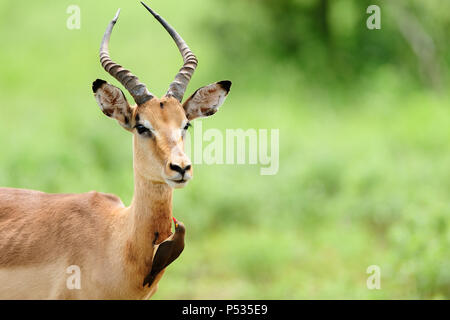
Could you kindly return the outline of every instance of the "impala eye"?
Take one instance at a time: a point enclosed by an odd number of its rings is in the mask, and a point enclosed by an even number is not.
[[[140,124],[136,125],[135,127],[139,134],[151,134],[151,130],[146,127]]]

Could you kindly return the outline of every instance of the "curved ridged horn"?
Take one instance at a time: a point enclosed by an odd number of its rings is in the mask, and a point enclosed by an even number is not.
[[[166,95],[169,95],[174,97],[181,102],[183,98],[186,88],[197,66],[198,62],[196,57],[189,48],[186,43],[176,31],[174,28],[173,28],[160,16],[145,4],[146,3],[140,2],[161,24],[167,31],[171,36],[175,42],[183,58],[184,63],[182,68],[180,69],[173,82],[170,84],[169,89]]]
[[[120,8],[113,19],[109,24],[105,32],[101,43],[100,50],[100,60],[101,64],[105,70],[120,82],[129,92],[132,96],[135,101],[138,105],[142,104],[154,96],[147,90],[146,86],[139,81],[139,79],[128,70],[124,68],[110,59],[108,46],[111,34],[113,28],[118,18],[120,12]]]

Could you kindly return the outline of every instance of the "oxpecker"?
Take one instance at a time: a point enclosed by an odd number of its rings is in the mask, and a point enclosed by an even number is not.
[[[184,248],[185,227],[183,223],[177,220],[173,216],[173,220],[175,227],[175,233],[166,240],[159,244],[156,250],[153,260],[151,270],[144,280],[143,284],[144,288],[147,284],[151,286],[154,280],[159,273],[176,259],[179,257]]]

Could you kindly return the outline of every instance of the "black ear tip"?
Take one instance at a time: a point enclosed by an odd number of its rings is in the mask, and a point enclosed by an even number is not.
[[[218,84],[228,93],[231,87],[232,83],[232,82],[228,80],[222,80],[224,81],[220,81],[216,83]]]
[[[95,94],[97,90],[105,83],[106,83],[106,81],[101,79],[96,79],[93,83],[92,85],[92,89]]]

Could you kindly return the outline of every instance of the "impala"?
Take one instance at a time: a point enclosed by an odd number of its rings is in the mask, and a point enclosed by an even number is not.
[[[175,42],[182,56],[184,64],[162,98],[155,97],[139,79],[128,70],[111,60],[108,47],[112,30],[118,18],[120,9],[105,31],[100,48],[100,62],[104,69],[127,89],[137,105],[131,106],[121,90],[103,80],[97,79],[92,86],[95,98],[101,110],[105,115],[118,121],[121,126],[133,135],[134,196],[130,206],[126,207],[117,196],[93,191],[81,194],[52,194],[22,189],[0,188],[0,298],[15,299],[143,299],[153,295],[164,270],[158,274],[151,287],[143,285],[143,280],[150,271],[155,250],[159,244],[171,235],[172,203],[173,188],[183,188],[193,176],[192,164],[184,151],[184,137],[190,121],[197,118],[213,115],[223,103],[231,85],[231,81],[220,81],[198,89],[181,104],[188,83],[197,65],[197,59],[180,35],[161,17],[142,3],[168,32]],[[80,289],[69,289],[66,283],[68,276],[66,269],[71,265],[79,266],[81,278]]]

